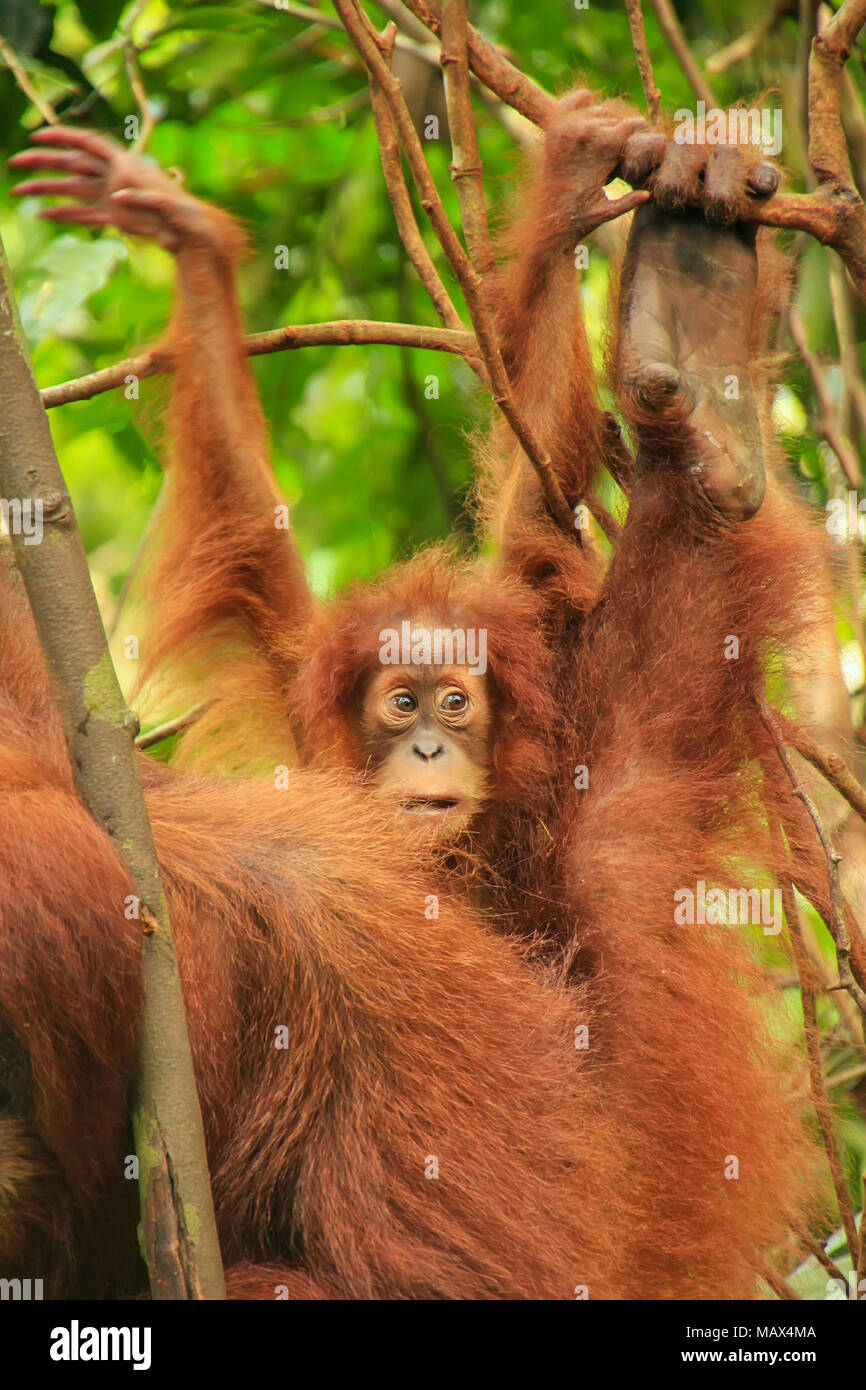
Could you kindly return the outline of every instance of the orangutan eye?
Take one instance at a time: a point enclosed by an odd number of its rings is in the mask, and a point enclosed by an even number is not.
[[[405,691],[399,692],[390,698],[389,704],[400,712],[406,714],[414,712],[417,708],[417,701],[413,695]]]
[[[457,713],[465,711],[468,707],[469,702],[467,696],[461,691],[450,691],[443,699],[441,703],[441,707],[444,711],[452,713]]]

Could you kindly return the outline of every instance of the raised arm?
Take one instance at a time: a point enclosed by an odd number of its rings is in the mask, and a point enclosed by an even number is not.
[[[747,515],[760,503],[763,473],[757,403],[751,368],[757,346],[752,324],[760,322],[754,230],[747,225],[749,206],[776,190],[776,172],[747,149],[679,146],[616,101],[594,105],[591,94],[580,90],[559,102],[547,132],[523,211],[505,240],[513,259],[503,275],[499,325],[505,358],[519,405],[549,455],[569,503],[574,506],[590,495],[599,466],[614,461],[600,404],[582,315],[577,267],[586,263],[585,237],[602,223],[637,208],[623,282],[621,347],[614,357],[615,380],[632,423],[644,434],[676,426],[675,453],[687,447],[700,455],[698,480],[707,498],[732,514]],[[579,603],[591,602],[591,575],[577,545],[549,519],[533,472],[506,427],[497,423],[482,458],[483,474],[479,492],[482,517],[506,567]],[[608,200],[603,187],[618,175],[636,186],[623,198]],[[668,215],[691,208],[682,219]]]
[[[602,460],[605,444],[604,423],[596,388],[580,298],[578,269],[587,265],[587,237],[595,228],[648,200],[649,192],[636,190],[610,200],[603,189],[617,174],[629,139],[649,132],[645,121],[616,100],[598,104],[590,92],[580,90],[559,101],[537,157],[535,171],[517,217],[503,238],[503,249],[510,257],[502,273],[498,324],[503,353],[518,406],[550,458],[569,503],[574,506],[585,497]],[[575,599],[586,595],[591,578],[575,536],[567,536],[550,520],[534,473],[507,427],[498,421],[482,451],[479,502],[483,526],[497,548],[503,567],[553,592],[566,591]]]
[[[219,649],[245,650],[250,660],[241,663],[247,699],[258,683],[278,694],[285,676],[285,637],[309,619],[312,599],[268,459],[265,421],[242,344],[242,321],[235,288],[236,265],[244,249],[244,233],[226,213],[193,197],[161,170],[98,134],[56,126],[31,137],[38,148],[17,155],[11,165],[36,175],[16,187],[17,194],[49,194],[74,200],[41,211],[50,220],[97,226],[114,225],[124,232],[154,240],[174,254],[178,265],[175,308],[164,344],[175,360],[168,423],[170,467],[154,545],[156,554],[146,578],[150,623],[141,654],[145,678],[192,657],[203,663]]]

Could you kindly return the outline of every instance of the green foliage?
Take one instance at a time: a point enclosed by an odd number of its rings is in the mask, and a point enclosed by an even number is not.
[[[250,330],[343,317],[433,321],[432,311],[399,242],[383,187],[363,74],[342,33],[247,0],[223,4],[54,0],[41,6],[0,0],[0,28],[41,91],[63,118],[124,135],[124,123],[137,109],[124,63],[123,42],[131,35],[137,45],[141,75],[157,125],[148,149],[163,164],[182,168],[191,189],[230,208],[250,229],[251,255],[243,275],[243,300]],[[293,507],[294,524],[317,585],[330,588],[371,572],[420,541],[445,535],[470,483],[465,436],[487,409],[458,358],[372,347],[289,352],[256,361],[278,476]],[[34,199],[16,208],[3,198],[0,215],[41,384],[48,384],[110,364],[158,338],[169,307],[170,258],[154,248],[132,244],[127,261],[114,234],[50,228],[36,220]],[[594,0],[588,11],[562,0],[531,6],[490,0],[474,6],[474,20],[488,37],[504,44],[532,77],[558,91],[582,75],[597,89],[643,101],[627,22],[621,0]],[[152,495],[152,438],[138,433],[146,413],[118,393],[64,408],[58,431],[68,461],[73,440],[85,441],[90,465],[76,495],[89,550],[104,547],[100,508],[86,494],[104,492],[125,522],[115,544],[93,557],[101,589],[116,591],[133,555],[142,499]],[[714,81],[718,97],[726,102],[764,90],[797,58],[794,26],[783,20],[748,59]],[[692,0],[677,7],[698,59],[705,59],[753,23],[752,5],[735,0],[711,6]],[[495,118],[478,106],[479,136],[492,204],[507,187],[515,163],[512,140]],[[824,454],[803,411],[799,430],[784,435],[795,466],[819,505],[829,493]],[[0,75],[3,155],[14,153],[41,118],[7,73]],[[688,85],[650,13],[646,23],[657,79],[668,108],[692,100]],[[824,263],[804,280],[803,308],[812,341],[835,347]],[[606,291],[603,262],[596,256],[584,290],[592,326],[601,329]],[[428,146],[433,171],[456,218],[444,127],[441,141]],[[434,102],[437,73],[405,80],[410,94]],[[791,374],[809,409],[810,382],[802,370]],[[277,246],[289,247],[289,271],[273,269]],[[423,385],[431,373],[439,379],[438,399],[425,399]],[[443,260],[426,234],[440,269]]]

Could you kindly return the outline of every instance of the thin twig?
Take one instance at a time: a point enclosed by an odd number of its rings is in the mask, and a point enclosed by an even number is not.
[[[635,466],[635,461],[623,438],[621,426],[615,417],[609,412],[605,412],[602,421],[605,439],[604,452],[604,463],[611,475],[624,493],[628,496],[633,482]]]
[[[830,999],[839,1016],[839,1021],[851,1044],[856,1048],[864,1051],[864,1027],[866,1021],[849,993],[839,985],[838,967],[834,956],[829,960],[819,940],[812,922],[802,917],[801,924],[805,948],[815,973],[815,985]],[[795,885],[801,893],[813,906],[823,922],[825,912],[829,911],[826,902],[816,904],[808,890],[809,886],[796,881],[799,876],[794,872]]]
[[[561,529],[574,539],[573,516],[558,480],[550,456],[538,443],[529,426],[515,406],[511,386],[498,342],[492,315],[487,306],[479,275],[472,266],[446,213],[429,169],[399,82],[392,74],[379,47],[380,39],[357,0],[334,0],[335,7],[360,55],[385,94],[423,206],[464,293],[484,361],[489,372],[493,399],[505,417],[539,479],[548,508]]]
[[[361,320],[340,320],[318,324],[292,325],[247,336],[242,340],[247,357],[317,346],[352,346],[370,344],[383,344],[441,351],[460,355],[470,362],[477,357],[478,349],[474,334],[470,331],[411,324]],[[46,409],[91,398],[125,384],[127,377],[144,379],[165,373],[173,369],[173,359],[167,351],[157,348],[134,358],[126,359],[109,367],[42,390],[42,400]]]
[[[772,31],[782,17],[796,13],[796,0],[776,0],[776,4],[770,12],[761,18],[755,26],[744,33],[706,60],[707,71],[713,75],[722,74],[732,66],[750,57]]]
[[[830,1089],[835,1089],[859,1082],[866,1076],[866,1063],[859,1063],[852,1066],[833,1073],[827,1077],[827,1084]]]
[[[775,746],[777,754],[791,782],[792,792],[803,804],[814,826],[826,859],[831,909],[827,926],[835,944],[840,985],[846,988],[866,1018],[866,991],[851,969],[852,946],[846,922],[845,911],[839,877],[840,858],[824,825],[818,810],[808,793],[800,784],[796,771],[791,761],[775,714],[765,701],[759,701],[761,719]]]
[[[603,504],[596,494],[589,492],[584,495],[583,502],[595,519],[614,550],[618,552],[622,540],[623,528],[621,524]]]
[[[39,112],[45,122],[51,124],[58,124],[60,119],[52,105],[39,94],[15,51],[2,35],[0,35],[0,57],[12,73],[17,86]]]
[[[661,93],[655,82],[646,36],[642,10],[642,0],[625,0],[637,62],[648,110],[650,121],[655,125],[659,119]]]
[[[852,1206],[833,1123],[833,1114],[824,1084],[824,1071],[820,1046],[815,989],[803,945],[799,912],[789,878],[783,878],[781,894],[790,932],[803,1010],[803,1032],[806,1042],[806,1057],[809,1067],[809,1089],[822,1137],[841,1221],[851,1258],[855,1258],[856,1244],[856,1229]]]
[[[185,730],[197,722],[208,709],[215,703],[212,698],[198,703],[182,714],[137,736],[135,740],[136,748],[140,751],[144,751]]]
[[[759,1266],[759,1272],[761,1276],[778,1298],[783,1301],[800,1301],[802,1296],[795,1292],[788,1282],[768,1265],[762,1262]]]
[[[277,14],[308,21],[312,26],[331,31],[345,32],[342,22],[334,16],[293,0],[257,0],[257,3],[276,12]],[[421,58],[432,67],[439,67],[439,56],[438,45],[432,42],[425,44],[399,33],[395,40],[395,47]]]
[[[809,958],[804,925],[796,899],[792,881],[790,841],[775,817],[770,816],[769,829],[774,860],[782,870],[780,883],[783,908],[788,927],[801,998],[809,1090],[818,1123],[839,1212],[849,1249],[853,1253],[851,1238],[854,1228],[854,1218],[833,1122],[833,1114],[827,1093],[822,1060],[817,1015],[815,971]],[[759,709],[763,719],[765,712],[770,719],[768,730],[779,751],[779,746],[769,707],[765,705]]]
[[[467,35],[468,63],[475,76],[504,102],[519,112],[535,125],[545,129],[556,107],[556,99],[529,78],[507,59],[500,49],[482,37],[478,31],[469,25]],[[441,39],[441,9],[436,0],[406,0],[408,8],[432,32]]]
[[[493,279],[496,269],[496,260],[489,229],[482,177],[483,168],[478,146],[471,103],[467,47],[467,0],[443,0],[441,58],[452,151],[450,171],[457,190],[465,238],[471,261],[485,284]]]
[[[427,36],[426,27],[398,0],[387,0],[379,6],[398,26],[394,48],[417,58],[439,72],[441,47],[435,39]],[[526,148],[534,144],[536,134],[535,123],[523,115],[517,107],[505,103],[473,73],[473,79],[481,99],[495,120],[504,127],[515,142]],[[315,41],[317,29],[344,30],[342,23],[333,16],[318,11],[308,6],[280,1],[278,13],[310,21],[311,42]],[[257,0],[257,3],[276,10],[275,0]],[[535,89],[542,99],[548,95],[540,88]]]
[[[370,81],[371,101],[385,185],[392,207],[400,239],[443,325],[453,329],[463,329],[464,325],[437,271],[423,240],[415,218],[404,176],[400,151],[389,106],[380,85],[371,75]],[[384,56],[390,67],[394,40],[393,25],[389,25],[384,41]]]
[[[848,803],[857,814],[866,821],[866,792],[847,766],[841,755],[824,748],[802,728],[781,714],[775,712],[774,716],[786,741],[826,778],[834,788]]]
[[[845,1276],[820,1241],[811,1236],[809,1232],[795,1224],[792,1228],[804,1247],[808,1250],[826,1272],[836,1279],[841,1280],[843,1284],[848,1284]]]
[[[123,47],[124,66],[129,84],[140,115],[139,137],[134,141],[131,147],[134,152],[139,154],[143,152],[155,127],[155,117],[141,75],[138,63],[138,50],[130,37]]]
[[[686,38],[670,0],[652,0],[652,5],[661,29],[685,76],[697,97],[705,102],[708,108],[716,106],[715,98],[709,83],[700,70],[691,52]]]
[[[857,1240],[854,1216],[834,1128],[831,1107],[825,1088],[817,1019],[816,996],[802,938],[799,912],[789,879],[784,877],[781,886],[784,909],[788,923],[795,961],[799,975],[811,1097],[818,1121],[839,1210],[840,1218],[852,1260],[856,1257]]]
[[[852,488],[858,487],[862,477],[857,457],[850,445],[843,436],[831,392],[817,358],[810,350],[804,324],[796,306],[790,305],[788,312],[788,324],[791,336],[810,375],[821,412],[818,424],[819,432],[836,455],[847,481]]]

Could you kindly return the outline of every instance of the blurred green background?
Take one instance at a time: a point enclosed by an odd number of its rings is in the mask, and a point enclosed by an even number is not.
[[[250,230],[252,249],[241,283],[249,330],[345,317],[436,321],[400,245],[384,192],[363,72],[341,32],[311,22],[303,5],[280,12],[251,0],[223,4],[0,0],[0,34],[61,117],[123,135],[124,120],[137,109],[124,63],[123,39],[134,37],[143,85],[157,123],[147,152],[184,170],[191,190],[235,212]],[[470,478],[465,433],[482,419],[486,408],[467,368],[456,357],[383,347],[303,350],[257,359],[254,368],[270,424],[274,461],[315,586],[323,592],[380,568],[418,543],[447,534],[459,516]],[[18,206],[0,197],[0,228],[10,259],[41,386],[107,365],[156,340],[167,318],[173,275],[169,256],[154,247],[39,223],[33,200]],[[75,500],[102,605],[118,592],[158,487],[153,413],[115,392],[51,412],[52,429]],[[482,33],[508,46],[520,66],[551,91],[563,90],[581,73],[600,91],[642,97],[622,0],[592,0],[591,10],[576,10],[572,0],[545,0],[533,5],[496,0],[471,6]],[[795,18],[782,16],[749,57],[712,80],[722,103],[796,83],[798,36]],[[787,378],[802,397],[781,393],[780,418],[795,465],[821,505],[831,482],[818,438],[809,428],[811,389],[806,372],[794,362]],[[760,18],[760,7],[746,0],[690,0],[678,6],[696,56],[715,55]],[[800,298],[813,348],[837,354],[823,251],[808,246]],[[491,206],[507,191],[519,160],[511,133],[478,103],[479,135]],[[0,145],[4,158],[17,150],[41,118],[8,73],[0,68]],[[646,23],[658,82],[667,108],[694,101],[689,87],[650,14]],[[435,69],[418,63],[403,74],[415,110],[438,110],[442,80]],[[448,176],[447,129],[427,145],[433,170],[455,217],[456,205]],[[596,255],[584,289],[597,328],[605,299],[606,262]],[[785,154],[796,174],[801,152],[787,120]],[[289,271],[274,270],[274,247],[289,247]],[[439,399],[424,398],[427,375],[438,376]],[[852,679],[862,685],[862,662],[851,649]],[[4,193],[12,180],[0,165]],[[379,25],[387,15],[369,6]]]

